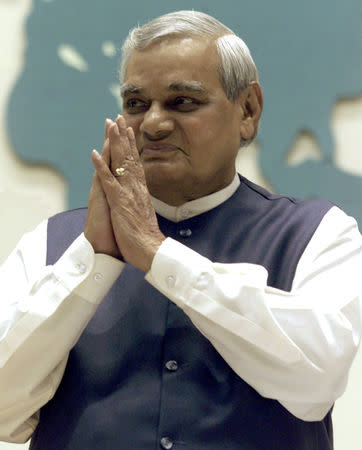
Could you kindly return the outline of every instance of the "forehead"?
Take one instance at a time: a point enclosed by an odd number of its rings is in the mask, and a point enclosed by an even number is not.
[[[144,89],[148,88],[159,89],[169,89],[171,86],[182,87],[183,83],[195,87],[195,91],[203,89],[207,90],[212,89],[221,88],[218,73],[219,58],[214,42],[209,40],[190,38],[169,38],[155,43],[141,51],[134,51],[130,58],[124,83],[123,92],[126,86],[139,86]]]

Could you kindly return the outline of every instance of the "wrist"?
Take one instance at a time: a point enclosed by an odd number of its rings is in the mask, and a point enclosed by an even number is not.
[[[166,238],[162,233],[157,239],[152,240],[152,241],[147,247],[145,250],[144,257],[142,263],[142,267],[140,267],[146,274],[151,268],[153,260],[158,250],[163,242]]]

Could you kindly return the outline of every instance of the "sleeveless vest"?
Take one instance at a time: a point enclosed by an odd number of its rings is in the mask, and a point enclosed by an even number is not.
[[[30,450],[139,450],[162,449],[199,450],[325,450],[333,448],[331,413],[319,422],[305,422],[295,417],[276,401],[262,397],[235,373],[180,309],[144,280],[144,273],[127,264],[122,273],[102,302],[70,354],[62,381],[54,397],[41,409],[39,424],[32,438]],[[269,272],[268,284],[286,291],[290,290],[298,261],[322,218],[332,205],[322,200],[301,201],[290,197],[273,195],[241,177],[241,185],[231,198],[217,207],[198,216],[176,223],[158,216],[160,229],[166,235],[181,242],[213,261],[228,263],[248,262],[263,265]],[[56,215],[48,221],[47,264],[53,264],[83,229],[87,209],[79,209]]]

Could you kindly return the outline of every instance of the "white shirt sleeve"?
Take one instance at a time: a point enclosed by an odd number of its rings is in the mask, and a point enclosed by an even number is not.
[[[38,411],[54,394],[64,373],[68,354],[94,313],[97,307],[121,272],[124,264],[109,256],[99,254],[95,255],[91,246],[82,233],[53,266],[45,266],[47,222],[42,222],[34,232],[24,235],[16,248],[5,262],[0,271],[1,296],[0,306],[0,440],[12,442],[24,442],[31,436],[38,422]]]
[[[167,239],[158,251],[146,279],[184,310],[235,371],[262,395],[279,400],[292,413],[305,420],[320,420],[345,388],[348,370],[360,339],[361,317],[361,294],[362,240],[355,221],[334,207],[323,220],[299,262],[291,294],[268,287],[266,270],[260,266],[248,264],[218,264],[210,261],[171,239]],[[38,422],[38,411],[54,394],[64,373],[68,353],[93,315],[97,307],[121,272],[124,264],[106,255],[95,255],[88,241],[81,234],[54,266],[45,266],[47,222],[43,222],[34,232],[24,235],[20,243],[1,268],[0,333],[0,439],[12,442],[24,442],[31,436]]]
[[[295,416],[308,421],[321,420],[344,390],[347,382],[348,371],[357,350],[361,334],[362,312],[361,300],[362,292],[362,239],[355,220],[347,216],[338,207],[333,207],[325,216],[304,252],[298,264],[291,292],[286,292],[267,286],[267,270],[260,266],[251,264],[224,264],[214,263],[172,239],[166,239],[157,253],[146,279],[175,303],[188,315],[195,325],[210,341],[235,372],[263,396],[277,400]]]

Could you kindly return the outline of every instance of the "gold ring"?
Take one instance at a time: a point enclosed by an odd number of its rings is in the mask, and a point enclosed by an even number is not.
[[[122,167],[118,167],[120,168],[116,168],[115,171],[115,177],[119,177],[123,176],[126,170]]]

